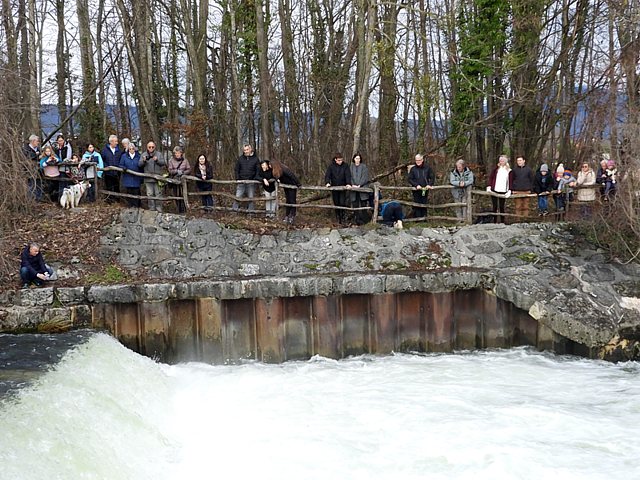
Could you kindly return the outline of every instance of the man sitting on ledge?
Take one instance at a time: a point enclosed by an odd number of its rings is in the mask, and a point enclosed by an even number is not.
[[[39,247],[36,243],[29,243],[23,250],[21,256],[21,263],[20,274],[23,288],[28,288],[32,282],[37,286],[42,286],[45,281],[55,280],[57,278],[52,268],[45,263]]]

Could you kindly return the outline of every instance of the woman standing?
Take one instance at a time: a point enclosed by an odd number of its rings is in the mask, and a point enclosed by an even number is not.
[[[276,194],[276,186],[271,164],[268,159],[260,159],[260,165],[259,178],[261,179],[263,184],[264,194],[267,199],[265,203],[266,207],[266,213],[267,217],[275,217],[276,209],[276,202],[275,198]]]
[[[368,167],[362,163],[362,159],[361,154],[357,153],[353,156],[350,170],[352,181],[352,187],[358,188],[366,186],[369,182],[369,176]],[[369,192],[351,192],[351,204],[352,208],[369,207]],[[361,225],[367,223],[368,216],[366,211],[359,210],[355,212],[355,218],[356,224]]]
[[[213,169],[212,165],[204,154],[201,154],[198,158],[197,165],[195,172],[195,176],[201,180],[195,183],[199,192],[211,192],[213,189],[213,185],[207,180],[212,180],[213,176]],[[202,204],[205,210],[210,210],[214,205],[213,195],[203,195],[201,198]]]
[[[170,177],[180,180],[183,175],[187,175],[191,173],[191,167],[188,161],[184,156],[184,152],[182,146],[176,146],[173,150],[173,156],[169,161],[167,166]],[[169,186],[172,196],[177,197],[182,197],[182,186],[170,183]],[[176,200],[175,199],[178,213],[186,213],[186,207],[183,199],[181,198]]]
[[[59,195],[59,188],[58,181],[53,179],[60,179],[60,173],[58,165],[60,163],[51,146],[47,144],[42,150],[39,163],[44,175],[46,181],[45,186],[48,195],[51,201],[57,202]]]
[[[136,195],[138,198],[127,197],[128,206],[140,208],[141,204],[140,196],[140,186],[142,182],[142,178],[127,172],[127,171],[142,173],[139,165],[140,157],[140,153],[138,152],[134,143],[130,142],[128,145],[128,150],[121,156],[119,166],[126,171],[122,174],[122,185],[128,195]]]
[[[93,144],[88,144],[85,152],[82,157],[81,164],[95,163],[96,165],[85,165],[85,178],[89,180],[94,180],[97,182],[96,178],[102,178],[104,165],[102,157],[100,153],[96,151]],[[95,188],[88,188],[87,199],[90,202],[95,202]],[[99,170],[96,169],[97,166]]]
[[[291,169],[277,160],[271,161],[271,165],[273,177],[280,183],[293,186],[300,187],[301,183]],[[297,202],[297,189],[284,187],[285,203],[289,205],[295,205]],[[285,223],[293,224],[296,214],[296,206],[286,206],[286,210]]]
[[[507,156],[501,155],[496,166],[490,174],[488,181],[487,191],[503,195],[506,197],[501,197],[491,196],[492,204],[492,210],[494,214],[498,213],[505,214],[505,199],[511,195],[511,185],[513,181],[513,173],[509,165]],[[503,215],[494,215],[494,223],[504,223],[505,219]]]
[[[581,206],[581,216],[585,219],[591,217],[591,203],[596,200],[596,192],[594,188],[579,188],[577,192],[577,199]],[[581,169],[577,177],[577,187],[584,187],[591,186],[596,184],[596,174],[587,162],[582,162]]]

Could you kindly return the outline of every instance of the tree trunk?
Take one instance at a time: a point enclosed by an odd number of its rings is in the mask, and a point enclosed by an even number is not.
[[[66,33],[65,24],[66,22],[64,4],[64,0],[56,0],[56,17],[57,31],[56,54],[56,80],[57,102],[59,121],[60,123],[67,115],[66,84],[67,76],[67,60],[68,56],[66,53]]]
[[[260,117],[260,128],[261,132],[260,153],[262,158],[272,159],[271,152],[272,137],[271,120],[272,113],[271,102],[271,79],[268,66],[268,41],[265,23],[264,0],[254,0],[256,11],[256,36],[259,65]]]
[[[374,37],[376,22],[376,4],[375,0],[358,0],[359,12],[361,16],[356,22],[356,26],[358,39],[358,71],[359,75],[357,79],[356,90],[357,93],[355,111],[355,116],[353,124],[353,141],[351,153],[354,154],[360,151],[361,135],[365,115],[368,110],[369,96],[369,84],[371,72]]]
[[[378,122],[379,150],[380,160],[391,168],[399,163],[399,150],[396,129],[396,114],[398,99],[398,92],[395,77],[395,63],[397,22],[400,6],[399,2],[389,2],[384,6],[380,21],[382,24],[378,39],[379,49],[380,81],[380,95]]]
[[[105,140],[103,132],[100,131],[101,119],[101,115],[97,107],[95,89],[96,85],[94,60],[93,59],[93,42],[91,37],[89,13],[88,8],[88,0],[76,0],[79,35],[80,56],[82,72],[82,97],[85,101],[82,109],[80,130],[81,134],[81,143],[87,143],[92,142],[101,143]]]

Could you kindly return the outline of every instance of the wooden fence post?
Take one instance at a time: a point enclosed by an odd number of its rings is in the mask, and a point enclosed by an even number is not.
[[[372,221],[375,224],[377,221],[379,205],[379,183],[375,182],[373,186],[374,204],[373,208]]]
[[[190,208],[188,196],[187,181],[187,179],[182,176],[181,179],[181,187],[184,205],[185,205],[185,209],[187,210]]]
[[[472,209],[473,205],[472,198],[472,187],[469,187],[465,190],[467,190],[466,201],[467,205],[466,210],[466,216],[465,221],[468,225],[472,224],[473,220],[473,214]]]
[[[274,198],[275,204],[275,210],[274,214],[276,218],[278,217],[279,209],[279,182],[275,180],[274,179],[275,189],[275,200]]]

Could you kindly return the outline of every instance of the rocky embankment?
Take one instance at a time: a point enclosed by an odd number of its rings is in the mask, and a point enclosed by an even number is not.
[[[640,265],[610,263],[602,252],[574,237],[566,225],[553,224],[479,225],[450,228],[409,228],[399,231],[384,227],[307,230],[283,230],[275,234],[255,234],[221,225],[216,221],[127,209],[100,239],[100,255],[117,262],[135,278],[150,278],[154,281],[133,285],[33,289],[3,293],[0,309],[0,331],[33,329],[44,323],[61,323],[71,325],[91,325],[91,305],[102,303],[126,303],[206,296],[220,299],[414,291],[436,292],[482,288],[526,311],[534,318],[560,335],[585,346],[598,357],[616,360],[640,358]]]

